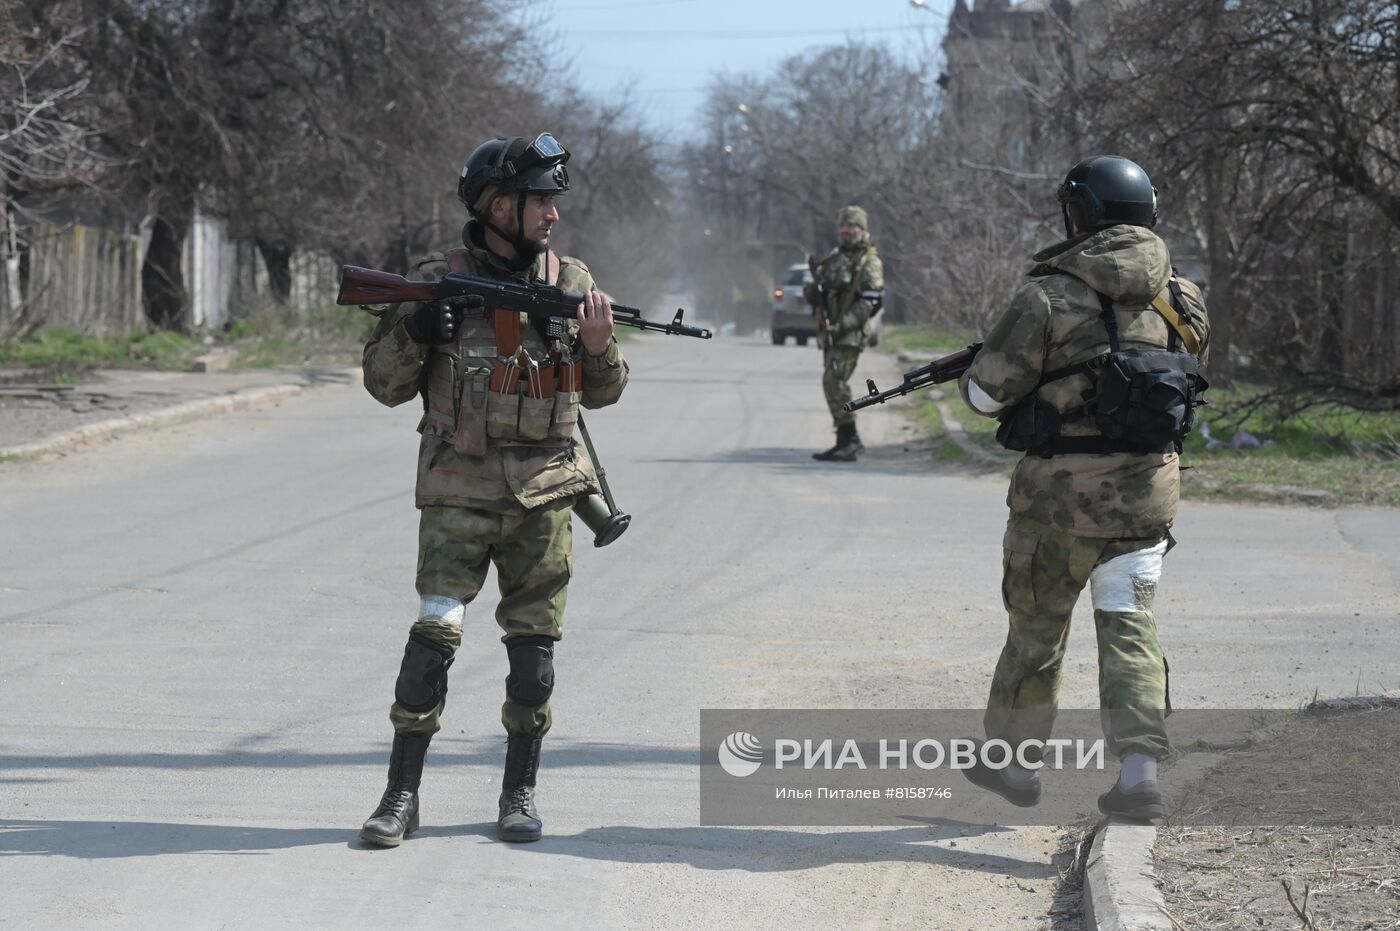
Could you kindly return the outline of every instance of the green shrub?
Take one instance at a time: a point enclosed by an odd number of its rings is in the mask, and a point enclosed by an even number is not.
[[[127,335],[103,335],[85,334],[63,329],[42,331],[18,341],[0,346],[0,363],[48,366],[61,371],[97,368],[137,368],[175,370],[188,368],[192,358],[202,350],[202,344],[198,338],[170,332],[145,332]]]

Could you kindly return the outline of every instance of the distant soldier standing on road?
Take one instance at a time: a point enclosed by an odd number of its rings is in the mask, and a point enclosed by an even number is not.
[[[1012,476],[1008,500],[1011,513],[1004,540],[1002,593],[1011,628],[995,672],[985,719],[986,737],[1011,742],[1050,737],[1071,613],[1086,584],[1091,590],[1099,651],[1100,702],[1109,749],[1122,761],[1118,782],[1098,800],[1102,812],[1138,818],[1161,817],[1161,799],[1156,780],[1157,761],[1169,752],[1164,718],[1170,710],[1167,663],[1158,640],[1152,606],[1178,503],[1180,442],[1190,428],[1210,331],[1200,290],[1175,274],[1167,247],[1151,230],[1157,219],[1157,194],[1144,170],[1125,157],[1101,156],[1077,163],[1057,191],[1068,239],[1034,256],[1029,280],[1017,293],[961,381],[962,396],[977,413],[1002,420],[998,438],[1008,448],[1027,451]],[[1035,805],[1041,792],[1038,772],[1013,765],[1000,771],[983,766],[963,771],[971,781],[1022,806]]]
[[[557,257],[547,246],[559,214],[554,199],[568,190],[567,151],[548,133],[536,138],[493,139],[472,151],[461,173],[458,194],[471,216],[462,233],[465,247],[429,256],[417,264],[417,278],[432,281],[451,271],[528,284],[549,284],[586,295],[563,340],[546,342],[546,332],[523,313],[486,309],[480,300],[395,306],[383,312],[364,352],[364,385],[375,398],[390,407],[423,397],[415,505],[421,509],[416,585],[421,602],[402,659],[389,716],[395,731],[386,791],[359,836],[372,845],[395,846],[419,825],[419,787],[428,744],[441,725],[450,666],[461,643],[466,607],[479,593],[491,564],[496,567],[501,597],[495,613],[510,663],[501,718],[508,737],[497,833],[505,841],[534,841],[542,835],[534,795],[542,738],[551,726],[554,645],[560,638],[571,563],[571,514],[576,499],[599,490],[593,466],[573,439],[580,406],[592,409],[616,403],[628,379],[628,368],[614,339],[612,306],[580,260]]]
[[[870,334],[870,322],[882,306],[884,282],[883,265],[869,236],[867,212],[857,205],[841,208],[837,218],[838,246],[814,264],[814,281],[804,286],[804,298],[817,314],[823,353],[822,386],[836,432],[835,446],[813,455],[814,460],[853,462],[864,448],[856,429],[854,414],[844,411],[844,405],[852,399],[849,383]],[[825,319],[819,310],[824,300],[826,309]]]

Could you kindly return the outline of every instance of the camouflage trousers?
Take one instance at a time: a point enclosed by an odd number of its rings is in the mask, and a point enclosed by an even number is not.
[[[496,610],[496,621],[504,633],[502,640],[517,636],[544,636],[560,640],[568,584],[572,570],[571,541],[572,497],[504,514],[462,507],[424,507],[421,512],[416,587],[421,599],[419,618],[409,632],[454,654],[461,645],[464,609],[479,593],[492,563],[496,569],[501,598]],[[502,724],[508,732],[543,736],[552,725],[549,702],[535,708],[523,706],[507,697],[502,708]],[[446,697],[433,709],[420,713],[411,712],[395,701],[389,714],[398,734],[432,735],[439,730]]]
[[[984,722],[987,736],[1014,743],[1027,739],[1047,740],[1051,734],[1072,611],[1084,587],[1090,585],[1098,647],[1101,716],[1110,751],[1120,757],[1137,751],[1161,759],[1169,750],[1164,718],[1170,711],[1167,664],[1158,640],[1152,606],[1167,538],[1110,540],[1075,537],[1048,526],[1013,516],[1005,533],[1002,592],[1009,619],[1009,634],[997,665]]]
[[[846,412],[842,407],[853,399],[849,383],[855,371],[861,351],[859,347],[835,346],[830,349],[823,349],[823,365],[822,386],[826,401],[835,427],[839,428],[844,425],[854,425],[856,415]]]

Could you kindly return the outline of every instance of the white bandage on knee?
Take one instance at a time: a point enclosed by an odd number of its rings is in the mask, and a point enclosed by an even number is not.
[[[979,412],[985,414],[994,414],[1005,408],[1005,404],[997,401],[987,394],[974,379],[969,378],[967,384],[967,391],[970,404]]]
[[[1092,603],[1095,610],[1118,612],[1141,612],[1150,610],[1161,573],[1163,557],[1168,546],[1164,539],[1154,546],[1118,556],[1096,567],[1090,577]]]
[[[457,599],[447,596],[431,595],[422,597],[420,604],[419,621],[430,620],[438,620],[448,625],[461,628],[465,611],[464,603]]]

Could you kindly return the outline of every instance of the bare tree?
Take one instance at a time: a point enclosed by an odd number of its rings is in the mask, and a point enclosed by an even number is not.
[[[884,254],[893,304],[907,320],[980,328],[1002,309],[1036,240],[1054,236],[1053,176],[1065,169],[1063,151],[1039,141],[1022,115],[1032,103],[1033,77],[997,66],[1006,84],[989,90],[970,69],[953,80],[972,86],[959,91],[967,105],[949,111],[940,82],[880,46],[849,45],[824,49],[783,62],[769,79],[741,78],[719,82],[709,95],[709,140],[687,154],[694,204],[705,226],[725,229],[719,247],[746,236],[772,242],[795,238],[813,249],[831,241],[834,212],[844,203],[860,203],[869,209],[874,235]],[[988,103],[972,102],[973,91],[988,97]]]
[[[1207,260],[1214,327],[1212,368],[1218,380],[1230,376],[1233,362],[1267,363],[1267,377],[1290,390],[1367,407],[1400,406],[1400,372],[1396,359],[1395,243],[1400,232],[1400,71],[1397,67],[1397,5],[1375,0],[1168,0],[1117,6],[1106,33],[1092,40],[1099,51],[1083,81],[1065,88],[1061,108],[1078,116],[1079,130],[1090,138],[1116,140],[1142,157],[1181,209],[1171,219],[1199,241]]]
[[[632,304],[650,305],[659,299],[664,286],[677,270],[677,252],[672,220],[673,183],[666,177],[666,158],[658,139],[643,128],[635,115],[635,104],[627,97],[608,103],[591,100],[576,92],[567,91],[541,102],[540,126],[553,129],[571,152],[569,167],[573,188],[559,205],[564,216],[557,250],[577,253],[587,261],[603,287]]]
[[[244,3],[237,18],[223,25],[226,36],[214,63],[233,93],[225,122],[239,126],[239,172],[221,182],[218,209],[232,219],[234,232],[255,241],[269,269],[274,295],[285,300],[290,288],[289,258],[296,249],[315,249],[373,259],[403,269],[412,254],[433,247],[434,223],[468,148],[485,135],[492,120],[534,99],[518,78],[533,49],[526,36],[506,15],[511,6],[500,0],[432,0],[411,6],[344,0],[305,10],[274,0]]]
[[[0,255],[6,259],[0,270],[0,315],[10,335],[40,322],[26,319],[21,309],[22,256],[29,246],[25,234],[28,200],[94,184],[111,163],[93,148],[100,124],[97,92],[76,51],[85,29],[75,10],[61,8],[42,11],[28,4],[10,4],[0,7]]]
[[[706,112],[707,139],[683,154],[697,226],[715,234],[695,244],[719,278],[733,277],[760,244],[786,248],[788,253],[823,250],[833,239],[835,212],[845,204],[860,203],[871,210],[873,232],[885,256],[891,288],[915,314],[924,315],[928,295],[916,294],[927,274],[927,251],[919,246],[920,234],[935,222],[911,191],[926,184],[929,166],[920,160],[931,144],[937,119],[936,93],[922,73],[881,47],[852,44],[827,48],[783,61],[769,78],[742,77],[720,80],[711,90]]]
[[[63,46],[79,79],[67,85],[48,78],[43,100],[60,101],[82,89],[99,95],[105,122],[90,129],[91,148],[105,160],[93,179],[121,204],[136,205],[148,217],[149,241],[141,278],[148,319],[162,329],[187,327],[188,300],[180,260],[191,217],[196,209],[228,217],[233,233],[256,243],[268,270],[273,295],[285,300],[290,290],[290,256],[302,249],[371,257],[403,268],[409,254],[430,247],[431,217],[472,139],[479,137],[496,107],[507,112],[536,97],[519,72],[535,49],[508,15],[516,0],[430,0],[410,5],[347,0],[295,5],[282,0],[19,0],[25,20],[52,32],[55,22],[82,23]]]

